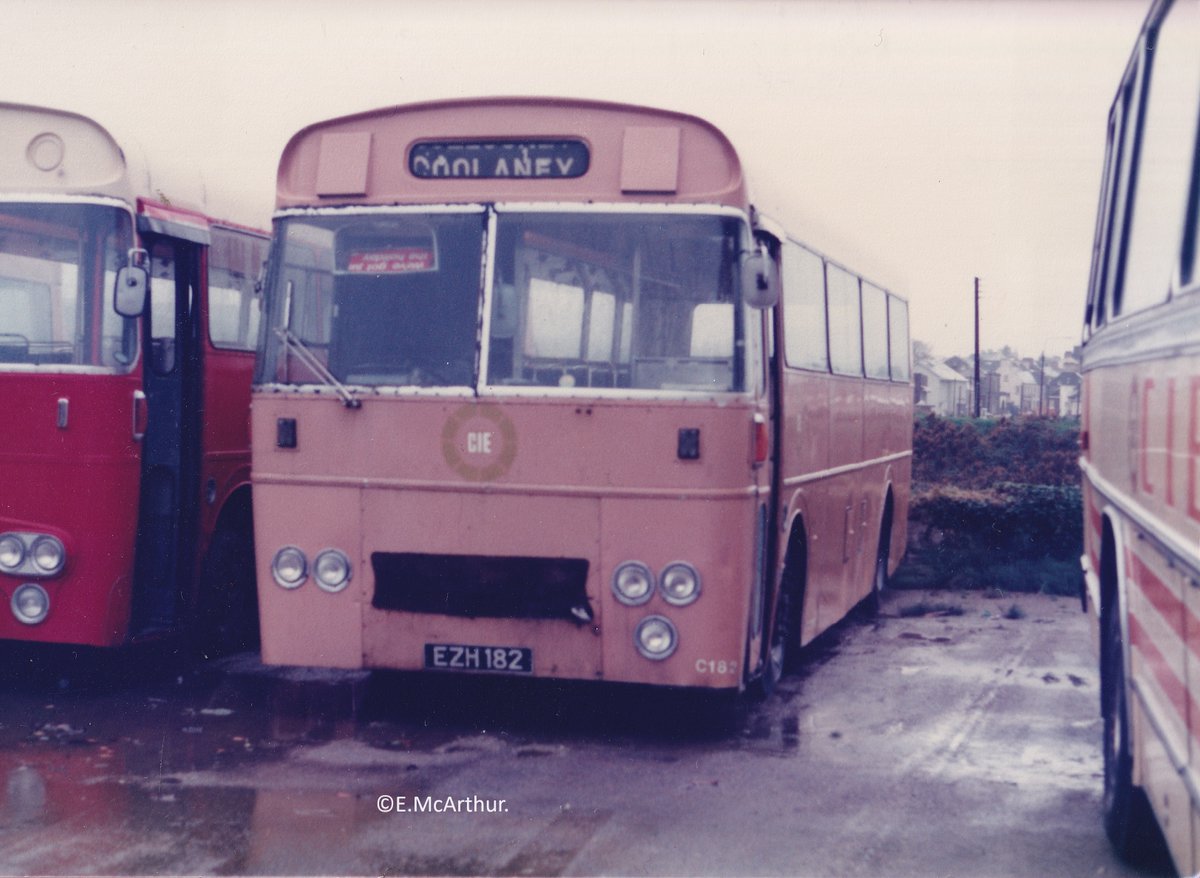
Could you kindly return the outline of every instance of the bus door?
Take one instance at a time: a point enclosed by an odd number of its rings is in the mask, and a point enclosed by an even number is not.
[[[747,676],[752,676],[761,669],[766,674],[767,651],[772,647],[769,635],[776,595],[774,576],[777,542],[776,499],[779,495],[777,450],[779,446],[779,388],[775,373],[775,351],[773,331],[773,312],[768,309],[748,311],[745,333],[747,348],[746,388],[752,390],[757,401],[753,427],[753,476],[755,487],[754,522],[754,578],[747,646]],[[778,241],[764,236],[761,240],[770,282],[778,289],[780,276]]]
[[[197,317],[203,248],[195,242],[159,235],[146,235],[143,240],[150,259],[150,301],[144,325],[146,358],[144,367],[145,425],[131,635],[173,628],[185,603],[194,562],[199,453],[201,350]]]

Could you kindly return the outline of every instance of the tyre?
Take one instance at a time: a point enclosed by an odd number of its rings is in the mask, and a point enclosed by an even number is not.
[[[862,608],[865,612],[865,616],[875,616],[881,608],[883,595],[890,586],[888,571],[890,552],[891,528],[891,507],[889,502],[881,527],[879,544],[876,555],[876,560],[870,593],[862,603]]]
[[[1134,785],[1132,779],[1132,751],[1123,641],[1120,614],[1114,606],[1105,607],[1102,617],[1101,670],[1101,696],[1103,720],[1103,746],[1104,768],[1103,809],[1105,831],[1116,853],[1127,862],[1137,865],[1161,863],[1166,856],[1165,845],[1150,803],[1143,789]]]
[[[776,609],[770,644],[765,657],[762,674],[755,682],[753,695],[758,698],[765,699],[773,693],[788,664],[792,648],[792,639],[795,635],[790,622],[792,614],[790,593],[785,589],[779,596]]]
[[[258,646],[259,630],[252,530],[248,528],[237,528],[224,524],[215,531],[201,570],[194,641],[196,652],[206,658],[253,649]]]
[[[802,533],[798,543],[794,540],[789,550],[781,580],[781,591],[778,598],[773,621],[770,642],[764,661],[762,674],[753,682],[752,693],[755,697],[766,699],[772,693],[785,672],[794,669],[799,655],[800,621],[803,597],[803,585],[806,565]]]

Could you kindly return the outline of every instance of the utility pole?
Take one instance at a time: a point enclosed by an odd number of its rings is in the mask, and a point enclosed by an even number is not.
[[[1039,403],[1038,412],[1039,416],[1044,415],[1043,400],[1044,402],[1045,373],[1044,375],[1045,365],[1045,354],[1043,349],[1040,362],[1039,385]]]
[[[975,276],[974,281],[974,403],[974,416],[977,420],[981,415],[981,388],[980,347],[979,290],[979,278]]]

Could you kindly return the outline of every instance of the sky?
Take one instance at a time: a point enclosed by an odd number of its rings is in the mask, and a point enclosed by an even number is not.
[[[494,95],[554,95],[646,104],[702,116],[726,131],[746,164],[752,200],[783,223],[793,235],[910,299],[912,333],[941,357],[971,352],[974,277],[980,277],[982,346],[1011,346],[1027,356],[1061,353],[1079,341],[1109,107],[1149,3],[1145,0],[896,0],[889,2],[769,0],[94,0],[0,0],[6,38],[0,57],[0,101],[47,105],[91,116],[158,164],[196,170],[209,194],[209,211],[255,225],[269,223],[278,158],[290,135],[311,122],[380,107],[441,98]]]

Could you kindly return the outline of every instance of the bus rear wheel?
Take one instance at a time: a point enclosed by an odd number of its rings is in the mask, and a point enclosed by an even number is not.
[[[873,616],[881,610],[883,594],[888,590],[890,583],[888,572],[890,553],[891,527],[891,512],[890,501],[881,527],[879,544],[876,555],[876,562],[870,592],[862,603],[862,607],[868,616]]]
[[[1101,673],[1104,771],[1103,808],[1105,830],[1114,849],[1121,858],[1133,864],[1158,863],[1165,855],[1165,846],[1150,804],[1143,789],[1134,785],[1132,778],[1132,757],[1123,642],[1120,616],[1116,608],[1109,606],[1103,613],[1101,657]]]

